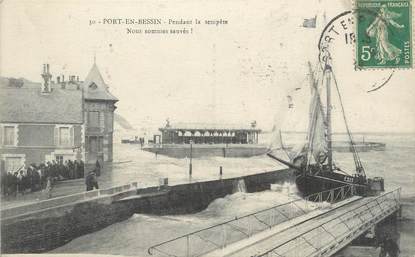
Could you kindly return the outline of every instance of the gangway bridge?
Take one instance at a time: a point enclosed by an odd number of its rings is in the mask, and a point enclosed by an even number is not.
[[[397,213],[400,209],[400,188],[384,192],[376,196],[367,197],[357,196],[355,185],[347,185],[341,187],[311,195],[305,198],[301,198],[269,208],[208,227],[152,246],[148,249],[148,253],[154,256],[189,257],[210,256],[214,257],[225,256],[255,256],[274,257],[331,256],[339,251],[361,235],[372,228],[385,219]]]

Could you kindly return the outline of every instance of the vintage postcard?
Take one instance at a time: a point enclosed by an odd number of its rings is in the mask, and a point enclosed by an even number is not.
[[[279,257],[297,256],[376,257],[415,257],[415,125],[414,14],[413,0],[231,0],[159,0],[1,0],[0,5],[0,107],[1,243],[0,256],[133,256],[184,257],[254,256]]]

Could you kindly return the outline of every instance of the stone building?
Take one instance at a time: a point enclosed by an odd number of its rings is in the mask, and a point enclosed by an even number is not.
[[[12,171],[33,163],[37,164],[53,160],[60,162],[67,160],[82,160],[87,164],[95,164],[97,160],[103,165],[106,161],[112,161],[113,155],[113,128],[115,104],[118,100],[109,91],[95,63],[83,83],[77,76],[70,76],[66,82],[64,76],[58,76],[53,82],[48,63],[44,65],[42,75],[43,83],[37,83],[22,79],[0,77],[0,166],[2,171]]]
[[[113,134],[114,112],[116,108],[115,103],[119,100],[109,92],[108,85],[104,82],[103,78],[96,64],[94,63],[83,83],[84,93],[84,113],[86,129],[85,138],[85,155],[86,163],[92,164],[98,160],[101,164],[108,161],[112,161],[113,157]]]
[[[0,78],[0,156],[2,171],[15,171],[32,163],[38,164],[47,161],[55,160],[61,162],[68,160],[80,160],[84,158],[84,124],[82,106],[82,91],[79,85],[75,83],[60,84],[52,82],[48,64],[44,66],[42,75],[44,83],[36,83],[24,79]]]

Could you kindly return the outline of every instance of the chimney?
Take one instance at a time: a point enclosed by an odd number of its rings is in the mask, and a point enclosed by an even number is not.
[[[51,80],[52,76],[49,69],[49,64],[44,64],[43,67],[43,73],[41,75],[44,81],[44,83],[42,85],[41,92],[44,93],[50,93],[51,91]]]

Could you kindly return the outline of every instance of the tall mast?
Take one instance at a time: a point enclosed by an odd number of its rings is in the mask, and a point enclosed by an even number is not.
[[[327,97],[327,112],[326,116],[327,122],[327,137],[328,157],[328,162],[329,170],[332,171],[333,164],[332,147],[332,138],[331,117],[331,84],[330,86],[331,78],[331,66],[327,64],[325,65],[326,81],[326,87],[327,93],[326,91]]]

